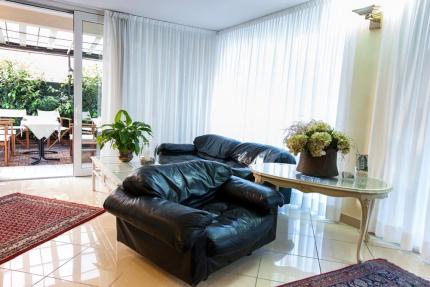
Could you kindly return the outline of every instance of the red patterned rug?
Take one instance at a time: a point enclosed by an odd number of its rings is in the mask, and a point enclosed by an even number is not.
[[[75,203],[18,193],[14,193],[6,196],[0,197],[0,264],[5,262],[59,235],[103,213],[105,209]]]
[[[281,287],[350,287],[371,287],[375,286],[382,287],[393,287],[397,286],[408,287],[430,287],[430,282],[404,270],[401,268],[383,259],[375,259],[362,263],[349,266],[345,268],[315,276],[294,282],[278,286]]]

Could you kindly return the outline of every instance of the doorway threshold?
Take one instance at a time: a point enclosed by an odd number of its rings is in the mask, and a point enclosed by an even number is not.
[[[58,165],[46,165],[26,166],[22,166],[0,167],[0,182],[3,181],[24,180],[31,179],[39,179],[61,177],[66,177],[73,176],[73,164],[62,164]]]

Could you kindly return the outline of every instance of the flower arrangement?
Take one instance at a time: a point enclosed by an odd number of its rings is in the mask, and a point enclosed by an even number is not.
[[[287,129],[287,134],[284,139],[284,143],[290,151],[295,155],[301,152],[307,152],[313,157],[321,157],[325,155],[327,150],[332,149],[339,151],[343,154],[349,153],[351,146],[351,139],[343,133],[335,130],[328,124],[321,121],[313,120],[307,123],[301,122],[297,122]]]

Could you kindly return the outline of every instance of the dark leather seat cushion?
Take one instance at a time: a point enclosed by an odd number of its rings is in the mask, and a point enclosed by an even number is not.
[[[195,160],[201,160],[201,158],[199,156],[191,154],[184,154],[178,155],[171,154],[167,155],[160,155],[159,158],[158,162],[161,164],[179,163],[184,162]]]
[[[230,168],[223,164],[211,161],[200,160],[196,161],[191,161],[175,164],[157,165],[141,167],[123,181],[123,189],[130,194],[137,196],[145,195],[150,196],[157,197],[190,206],[194,206],[202,202],[205,202],[213,197],[217,189],[225,182],[230,179],[232,172]]]
[[[195,152],[195,146],[191,144],[178,144],[166,143],[162,143],[157,149],[157,153],[166,154],[166,155],[185,154],[191,154]]]
[[[270,147],[268,150],[267,148],[263,161],[266,162],[283,163],[296,164],[296,161],[294,157],[290,153],[285,150],[278,148],[274,147]]]
[[[199,155],[204,159],[206,155],[214,158],[225,159],[230,159],[233,149],[241,143],[236,140],[229,138],[217,135],[209,134],[210,135],[205,135],[194,138],[194,144]]]
[[[212,223],[208,225],[206,229],[208,240],[208,256],[224,255],[230,253],[240,253],[241,248],[245,250],[253,242],[257,242],[266,236],[273,226],[274,215],[266,214],[261,214],[230,202],[216,200],[208,203],[200,208],[210,213],[214,216]]]
[[[265,151],[268,147],[268,146],[256,143],[244,142],[246,143],[242,143],[235,147],[235,148],[232,152],[232,158],[236,161],[246,165],[250,165],[256,158],[259,154]]]

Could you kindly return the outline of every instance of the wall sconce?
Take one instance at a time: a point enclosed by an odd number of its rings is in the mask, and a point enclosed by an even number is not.
[[[370,20],[369,29],[372,30],[376,29],[380,29],[382,25],[382,21],[383,15],[381,9],[380,11],[380,6],[376,5],[372,5],[367,7],[353,10],[353,12],[357,13],[357,14],[362,16],[364,15],[366,20]]]

